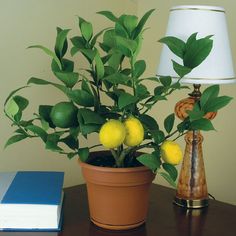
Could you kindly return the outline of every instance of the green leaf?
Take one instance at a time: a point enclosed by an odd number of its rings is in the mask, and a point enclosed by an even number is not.
[[[118,103],[118,105],[120,109],[121,109],[129,105],[134,104],[138,101],[138,98],[128,93],[124,92],[119,96]]]
[[[172,165],[167,163],[163,163],[162,166],[164,170],[168,173],[173,181],[176,181],[178,174],[178,172],[176,168],[174,168],[176,167]]]
[[[185,51],[185,42],[178,38],[170,36],[166,36],[168,37],[165,37],[159,40],[159,42],[166,44],[171,51],[176,55],[182,59],[183,59]]]
[[[165,118],[164,122],[164,126],[167,133],[170,133],[172,131],[174,124],[175,118],[175,114],[173,113],[171,114]]]
[[[210,120],[209,120],[205,118],[200,118],[202,119],[195,120],[191,122],[190,126],[190,130],[201,130],[206,131],[215,130]]]
[[[93,94],[88,84],[90,83],[88,82],[84,79],[82,79],[81,87],[82,89],[83,90],[92,95],[93,95]]]
[[[9,138],[6,143],[4,147],[5,148],[10,145],[20,141],[26,138],[27,138],[27,136],[22,134],[19,134],[15,135]]]
[[[172,186],[175,188],[177,187],[176,183],[174,182],[170,175],[164,172],[160,172],[159,174]]]
[[[47,137],[46,144],[45,148],[52,151],[56,152],[60,152],[64,150],[57,145],[59,141],[60,137],[60,135],[53,133],[51,135],[50,133]]]
[[[198,32],[194,33],[187,39],[186,46],[186,51],[188,51],[190,46],[191,46],[191,44],[195,42],[197,39],[196,40],[197,33]]]
[[[104,28],[106,29],[103,29],[95,35],[91,41],[91,45],[93,48],[99,36],[102,35],[103,32],[107,30],[108,30],[108,28]]]
[[[56,127],[53,123],[50,117],[51,109],[52,111],[53,106],[47,105],[40,105],[39,108],[39,113],[40,117],[42,117],[47,123],[48,121],[48,123],[51,128],[55,128]]]
[[[94,97],[89,93],[83,90],[77,89],[76,90],[72,90],[67,92],[68,97],[77,104],[83,106],[88,107],[92,107],[94,104]]]
[[[123,23],[125,27],[128,31],[129,33],[133,33],[131,32],[134,30],[138,23],[138,19],[137,16],[131,15],[125,15],[123,21]]]
[[[172,78],[169,76],[161,76],[159,79],[161,83],[164,87],[166,87],[170,86],[172,82]]]
[[[53,58],[61,70],[62,68],[62,66],[60,61],[54,52],[47,48],[41,45],[34,45],[27,48],[38,48],[42,50],[48,55]]]
[[[125,75],[126,74],[118,73],[118,72],[107,76],[102,79],[105,80],[115,85],[116,84],[120,84],[127,85],[127,84],[130,80],[131,78]]]
[[[122,55],[123,54],[119,51],[115,49],[116,50],[112,50],[111,53],[113,54],[111,54],[109,59],[108,61],[108,65],[113,68],[117,71],[121,63]]]
[[[84,40],[88,41],[92,38],[93,32],[92,24],[89,22],[84,21],[83,23],[82,21],[81,27],[80,25],[82,36],[86,39]]]
[[[105,121],[105,119],[99,114],[91,110],[85,108],[81,108],[80,110],[79,108],[79,112],[83,118],[84,122],[84,124],[103,124]]]
[[[139,99],[140,100],[144,99],[148,97],[149,97],[150,93],[145,85],[141,84],[138,84],[136,87],[136,95]]]
[[[214,99],[218,96],[219,92],[219,85],[213,85],[209,87],[204,90],[201,96],[200,101],[201,108],[204,109],[204,107],[210,100]]]
[[[79,157],[82,162],[86,162],[87,158],[88,160],[89,154],[89,148],[85,147],[87,148],[80,148],[78,151],[78,153]]]
[[[143,16],[139,22],[133,33],[133,37],[134,39],[142,32],[143,28],[146,23],[146,22],[152,13],[155,9],[152,9],[150,10],[143,15]]]
[[[137,157],[137,159],[138,161],[150,169],[154,172],[158,169],[159,169],[161,164],[159,159],[155,156],[152,154],[143,154]]]
[[[63,58],[61,59],[62,67],[63,69],[61,70],[55,61],[56,60],[52,60],[51,65],[51,70],[54,72],[73,72],[74,68],[74,62],[70,60]]]
[[[114,22],[116,22],[118,19],[112,12],[108,11],[100,11],[96,13],[104,16],[110,20]]]
[[[185,66],[192,69],[196,67],[202,63],[210,53],[213,46],[213,40],[209,39],[209,37],[205,37],[205,38],[200,39],[192,42],[187,49],[183,59],[184,63],[184,67]]]
[[[134,54],[134,53],[137,48],[137,44],[135,40],[128,39],[120,36],[115,36],[115,41],[117,45],[117,46],[122,53],[126,56],[129,57]]]
[[[74,72],[54,72],[54,73],[58,79],[64,83],[68,88],[73,88],[76,83],[77,83],[79,76],[79,74]]]
[[[21,96],[17,95],[18,96],[14,96],[14,100],[18,106],[20,111],[21,111],[25,110],[29,103],[29,101],[25,98]]]
[[[70,29],[63,30],[59,28],[57,28],[58,33],[56,38],[55,51],[56,55],[58,58],[62,58],[65,54],[67,50],[67,39],[68,31],[69,33]]]
[[[217,97],[211,100],[204,106],[204,110],[206,113],[209,112],[215,112],[229,104],[229,103],[232,99],[232,97],[226,96],[220,96],[222,97]]]
[[[158,144],[162,143],[165,139],[165,136],[163,131],[159,130],[151,130],[151,132],[150,132],[153,138],[155,143]]]
[[[200,110],[198,111],[193,110],[191,111],[186,111],[189,116],[191,122],[192,121],[197,120],[203,118],[203,117],[205,114],[205,112]]]
[[[179,64],[173,60],[172,59],[173,67],[175,71],[181,78],[184,77],[184,76],[192,71],[192,69],[185,66],[183,66]]]
[[[64,143],[70,148],[73,150],[78,148],[79,144],[78,143],[78,139],[72,136],[73,135],[68,135],[68,136],[64,138],[59,140],[59,141]]]
[[[138,78],[145,72],[146,68],[146,64],[144,60],[141,60],[137,61],[134,65],[134,77]]]
[[[96,53],[96,51],[91,49],[80,49],[79,51],[87,58],[90,63],[94,60]]]
[[[140,121],[150,130],[159,130],[159,127],[156,121],[153,117],[150,116],[145,114],[143,114],[139,116]]]
[[[19,106],[17,104],[14,100],[14,98],[11,98],[6,104],[4,108],[5,113],[8,117],[12,118],[17,114],[19,110]]]
[[[40,137],[45,143],[47,140],[47,132],[46,134],[45,130],[38,126],[34,125],[30,125],[26,127],[26,129],[31,131],[32,132],[37,136]]]
[[[115,32],[117,36],[120,36],[125,38],[129,38],[128,32],[127,31],[123,24],[121,19],[126,15],[122,15],[119,19],[115,24]]]
[[[70,39],[72,43],[75,47],[75,48],[80,49],[85,49],[86,47],[86,42],[84,38],[79,36],[76,36]]]

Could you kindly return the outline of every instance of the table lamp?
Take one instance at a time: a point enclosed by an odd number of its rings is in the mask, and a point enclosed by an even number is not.
[[[197,33],[197,36],[204,37],[208,35],[212,35],[213,42],[213,46],[209,55],[198,67],[193,69],[191,72],[180,79],[173,67],[172,60],[181,63],[179,59],[165,44],[162,50],[158,69],[157,76],[171,76],[173,80],[180,80],[180,83],[189,83],[194,85],[194,90],[188,98],[182,100],[176,104],[175,111],[176,116],[183,120],[187,117],[186,111],[191,109],[196,101],[200,99],[201,95],[200,88],[201,84],[228,84],[236,82],[235,78],[228,35],[225,12],[224,8],[216,6],[194,5],[183,5],[181,6],[176,6],[170,9],[170,13],[166,36],[173,36],[186,41],[192,33]],[[208,206],[208,193],[202,154],[202,142],[203,138],[198,129],[192,131],[188,131],[185,137],[186,144],[184,157],[179,177],[176,194],[174,201],[177,205],[187,208],[200,208]],[[209,112],[206,118],[211,120],[215,117],[216,112]]]

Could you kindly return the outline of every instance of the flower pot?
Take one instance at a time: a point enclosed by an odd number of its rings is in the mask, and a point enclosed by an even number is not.
[[[87,186],[88,198],[91,221],[98,226],[106,229],[119,230],[124,230],[134,228],[144,223],[147,215],[149,195],[149,190],[151,183],[156,176],[147,168],[143,166],[139,167],[125,168],[117,168],[101,167],[95,166],[79,161]],[[91,155],[107,155],[107,152],[95,152]]]

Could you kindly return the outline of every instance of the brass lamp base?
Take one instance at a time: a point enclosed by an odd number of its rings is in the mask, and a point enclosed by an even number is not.
[[[209,203],[208,199],[199,199],[195,200],[187,199],[183,199],[176,197],[175,196],[174,203],[175,204],[182,207],[191,209],[195,209],[207,207],[209,204]]]

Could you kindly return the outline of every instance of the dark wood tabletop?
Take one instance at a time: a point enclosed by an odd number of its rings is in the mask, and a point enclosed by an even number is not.
[[[224,203],[214,200],[210,200],[210,206],[207,208],[199,210],[185,210],[173,204],[172,203],[175,193],[172,189],[153,184],[152,183],[148,217],[146,224],[136,229],[127,231],[115,232],[101,229],[92,224],[89,220],[89,216],[87,198],[87,194],[85,185],[81,185],[67,188],[65,188],[64,216],[63,225],[62,232],[0,232],[0,236],[82,236],[236,236],[236,206]]]

